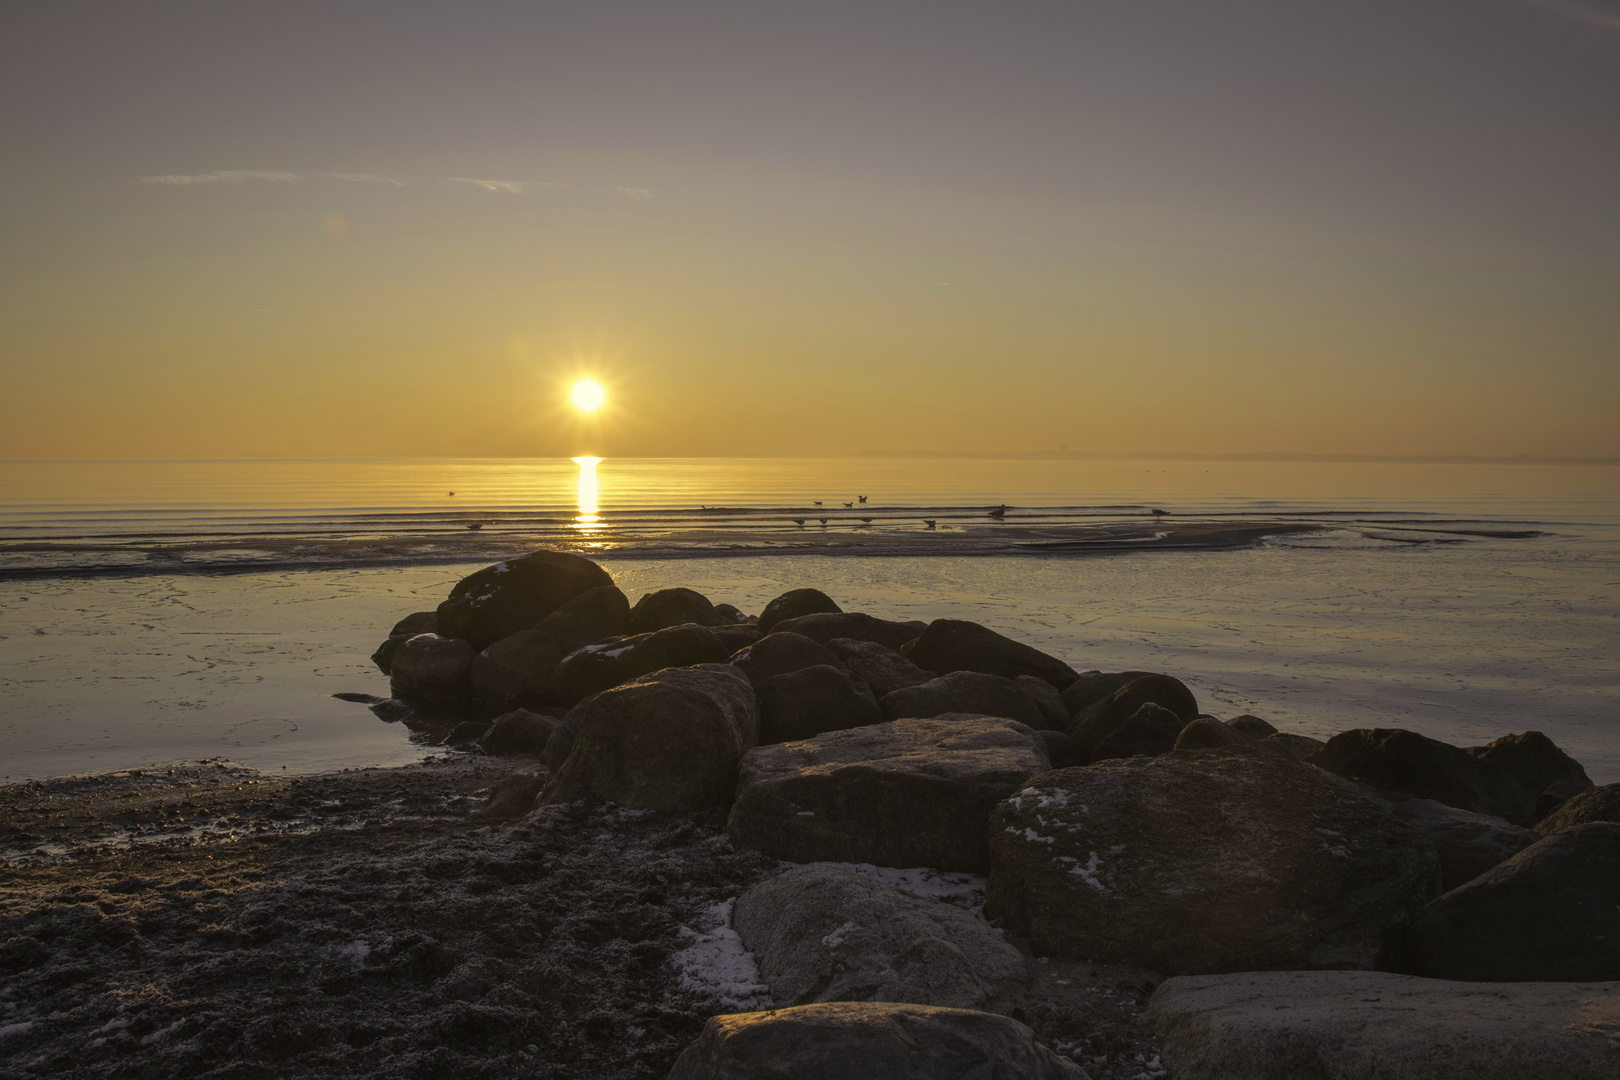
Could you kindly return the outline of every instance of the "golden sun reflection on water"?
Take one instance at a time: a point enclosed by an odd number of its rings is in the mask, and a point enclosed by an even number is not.
[[[578,457],[571,459],[579,466],[578,487],[578,514],[574,520],[575,528],[582,532],[590,532],[600,527],[599,506],[599,484],[596,469],[602,459],[595,457]]]

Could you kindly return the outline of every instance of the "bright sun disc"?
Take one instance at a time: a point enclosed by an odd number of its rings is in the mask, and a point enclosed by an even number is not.
[[[602,386],[594,380],[588,379],[583,379],[574,384],[571,391],[571,400],[574,406],[581,411],[588,413],[596,411],[603,405],[605,398],[605,393]]]

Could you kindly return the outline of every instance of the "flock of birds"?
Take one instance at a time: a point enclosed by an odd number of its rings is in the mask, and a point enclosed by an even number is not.
[[[1004,519],[1008,510],[1008,506],[1004,504],[987,511],[987,516],[999,520]],[[935,530],[937,526],[937,519],[933,518],[920,519],[928,530]],[[802,528],[806,525],[808,518],[791,518],[792,523]],[[856,497],[859,504],[864,506],[868,501],[868,496],[860,495]],[[868,516],[862,516],[857,519],[864,524],[870,524],[874,519]],[[858,502],[844,502],[843,507],[852,510]],[[815,519],[822,525],[826,525],[829,520],[828,516]],[[812,505],[822,507],[823,501],[815,500]]]

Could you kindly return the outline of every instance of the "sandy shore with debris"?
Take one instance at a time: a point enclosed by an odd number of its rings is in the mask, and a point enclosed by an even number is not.
[[[476,817],[491,784],[518,768],[512,761],[464,755],[411,766],[284,779],[214,763],[0,787],[0,857],[8,867],[0,891],[0,1077],[662,1077],[709,1016],[766,1000],[735,935],[717,921],[730,899],[788,866],[730,846],[721,810],[675,816],[576,806],[550,806],[513,821],[487,822]],[[1137,1015],[1158,979],[1139,969],[1031,960],[1028,991],[1000,1006],[1100,1080],[1153,1075],[1153,1046]]]

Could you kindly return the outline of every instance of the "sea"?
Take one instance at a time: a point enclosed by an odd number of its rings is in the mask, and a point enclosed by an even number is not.
[[[754,613],[788,588],[819,587],[846,608],[897,619],[972,618],[1084,669],[1167,671],[1190,685],[1207,713],[1260,715],[1280,728],[1322,738],[1352,727],[1403,727],[1464,747],[1525,730],[1542,730],[1584,764],[1595,783],[1620,782],[1620,466],[1609,464],[1277,460],[892,457],[817,459],[464,459],[0,462],[0,779],[11,781],[219,760],[288,775],[408,763],[455,751],[334,693],[388,695],[387,681],[368,657],[400,616],[434,607],[464,574],[536,548],[573,551],[601,562],[629,596],[681,585]],[[1210,524],[1266,527],[1259,541],[1216,547],[1170,541]]]

